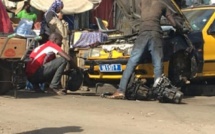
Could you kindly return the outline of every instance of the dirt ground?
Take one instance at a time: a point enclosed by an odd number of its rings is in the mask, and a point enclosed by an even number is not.
[[[82,92],[74,93],[70,93],[65,96],[58,96],[47,94],[36,93],[19,91],[17,100],[12,95],[13,91],[7,95],[0,96],[0,134],[70,134],[74,133],[87,134],[214,134],[215,130],[215,97],[185,97],[182,104],[162,104],[156,101],[139,101],[117,100],[104,99],[99,96],[95,96],[91,91],[86,94]]]

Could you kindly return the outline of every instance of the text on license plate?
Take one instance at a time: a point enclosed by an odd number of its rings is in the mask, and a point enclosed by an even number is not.
[[[100,72],[121,72],[122,71],[121,64],[100,64],[99,66]]]

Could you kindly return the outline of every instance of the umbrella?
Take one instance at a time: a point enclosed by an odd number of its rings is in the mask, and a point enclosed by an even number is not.
[[[96,4],[101,2],[101,0],[62,0],[64,4],[64,7],[62,11],[65,14],[69,14],[80,13],[93,9],[95,3]],[[31,0],[31,6],[35,7],[36,9],[44,11],[44,12],[47,11],[53,2],[55,0]]]

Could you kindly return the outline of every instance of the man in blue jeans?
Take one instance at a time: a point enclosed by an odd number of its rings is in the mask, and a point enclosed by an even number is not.
[[[172,15],[172,13],[168,6],[167,2],[171,2],[167,0],[141,0],[141,19],[140,32],[138,38],[137,38],[132,51],[125,70],[122,77],[120,82],[119,87],[115,93],[111,96],[107,98],[116,99],[122,99],[125,97],[125,93],[128,82],[130,77],[142,56],[145,50],[146,51],[150,51],[154,68],[154,72],[155,80],[162,75],[163,71],[163,46],[162,31],[161,27],[160,22],[161,17],[164,16],[168,19],[173,26],[178,28],[178,27],[182,28],[182,26],[175,21]]]

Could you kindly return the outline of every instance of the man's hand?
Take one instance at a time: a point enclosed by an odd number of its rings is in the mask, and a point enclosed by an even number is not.
[[[174,28],[175,28],[177,32],[183,32],[183,20],[180,16],[171,14],[168,14],[166,17]]]
[[[79,69],[76,63],[72,60],[70,62],[70,66],[75,69],[77,69],[75,70]]]
[[[57,14],[58,17],[61,21],[63,18],[63,13],[61,12]]]

